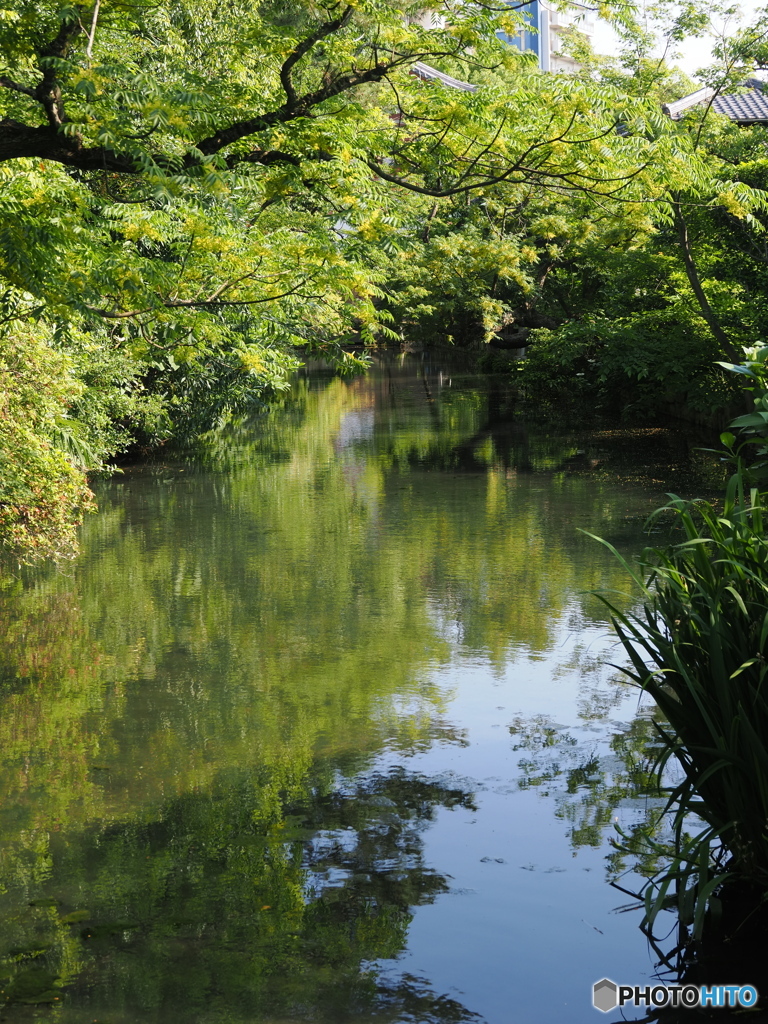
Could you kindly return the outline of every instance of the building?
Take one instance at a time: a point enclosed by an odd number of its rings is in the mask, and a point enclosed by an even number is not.
[[[563,35],[569,29],[577,29],[591,40],[594,35],[596,19],[595,10],[580,4],[571,4],[564,10],[559,9],[547,0],[534,0],[524,8],[524,15],[530,28],[522,28],[516,36],[500,33],[500,38],[522,50],[535,53],[538,59],[539,67],[544,71],[571,73],[579,69],[577,62],[563,51]]]
[[[758,78],[749,78],[744,83],[744,92],[718,95],[713,88],[703,88],[676,101],[666,104],[662,108],[667,115],[674,120],[679,120],[685,111],[693,107],[709,104],[714,112],[723,114],[739,125],[768,124],[768,83]]]

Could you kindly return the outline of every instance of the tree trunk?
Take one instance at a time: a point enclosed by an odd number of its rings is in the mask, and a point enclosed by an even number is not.
[[[686,272],[689,282],[699,305],[701,312],[713,335],[720,345],[723,351],[732,362],[739,363],[743,360],[743,354],[722,327],[703,290],[694,258],[692,252],[686,224],[680,203],[673,202],[675,224],[682,253]]]

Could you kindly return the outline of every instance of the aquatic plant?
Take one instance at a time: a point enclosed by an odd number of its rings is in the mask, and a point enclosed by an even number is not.
[[[715,896],[727,878],[750,884],[759,895],[768,894],[768,541],[764,533],[765,496],[745,485],[745,468],[738,462],[720,512],[710,503],[674,497],[651,518],[672,515],[683,541],[665,547],[646,549],[635,569],[613,549],[644,595],[640,613],[624,613],[606,598],[613,624],[632,666],[623,670],[655,701],[668,723],[656,725],[664,745],[656,766],[662,780],[673,762],[678,766],[678,780],[669,785],[667,810],[673,810],[674,837],[671,862],[643,888],[644,928],[650,932],[661,909],[676,908],[695,939],[701,937],[707,908],[715,906]],[[705,826],[693,837],[689,833],[695,815]]]

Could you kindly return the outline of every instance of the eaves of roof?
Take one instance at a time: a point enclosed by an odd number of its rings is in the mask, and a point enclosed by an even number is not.
[[[413,64],[410,69],[412,74],[421,79],[427,81],[438,81],[450,88],[468,92],[473,92],[477,91],[477,86],[457,79],[438,70],[425,63],[418,61]]]
[[[715,112],[723,114],[736,123],[743,124],[768,123],[768,97],[762,90],[764,83],[750,78],[745,84],[755,86],[747,92],[737,94],[715,95],[715,89],[705,87],[676,101],[663,105],[664,112],[674,120],[679,119],[686,110],[697,105],[711,102],[711,107]],[[467,92],[476,92],[477,86],[457,79],[419,60],[411,66],[411,73],[425,81],[437,81],[450,88]]]
[[[692,107],[710,101],[716,90],[709,88],[703,88],[676,101],[663,105],[662,110],[674,120],[678,120],[684,111]]]

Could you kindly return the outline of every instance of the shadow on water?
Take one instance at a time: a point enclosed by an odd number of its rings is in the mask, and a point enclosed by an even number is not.
[[[711,901],[702,939],[692,941],[689,927],[682,926],[672,910],[665,914],[667,933],[659,936],[666,924],[659,919],[654,929],[666,962],[657,964],[658,970],[652,984],[681,988],[702,989],[701,1004],[690,1008],[673,1005],[671,997],[666,998],[669,1005],[659,1005],[663,998],[639,1020],[663,1024],[683,1024],[687,1021],[768,1021],[768,1009],[765,997],[768,992],[768,969],[765,953],[768,942],[768,914],[764,895],[757,889],[741,883],[727,882],[716,890],[715,900]],[[751,1005],[754,994],[745,995],[748,1005],[740,1006],[735,992],[744,986],[757,992],[757,1002]]]
[[[624,898],[623,910],[639,917],[643,902],[625,904],[626,896],[640,891],[643,880],[656,874],[668,862],[660,851],[672,841],[671,817],[665,813],[667,798],[660,793],[655,763],[662,748],[653,726],[657,713],[644,712],[624,727],[612,730],[600,743],[585,741],[547,718],[518,719],[509,728],[513,751],[518,755],[519,788],[543,791],[555,799],[556,815],[565,823],[572,848],[603,847],[607,828],[621,816],[621,832],[614,835],[614,851],[606,857],[607,877],[617,887],[617,900]],[[764,954],[768,943],[768,908],[760,891],[728,882],[717,890],[717,913],[710,913],[703,939],[694,943],[672,910],[661,914],[653,930],[659,954],[665,958],[639,987],[699,987],[752,986],[760,994],[768,993],[768,965]],[[728,996],[710,995],[712,1005],[690,1007],[671,1005],[672,996],[660,996],[671,1004],[642,1010],[648,1001],[625,1008],[634,1020],[664,1024],[684,1024],[691,1021],[768,1020],[764,1000],[749,1010],[727,1002]],[[619,1007],[604,1019],[612,1021],[624,1018]],[[655,852],[646,842],[650,835],[659,845]],[[633,978],[617,980],[616,984],[638,984]]]

